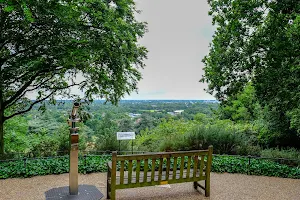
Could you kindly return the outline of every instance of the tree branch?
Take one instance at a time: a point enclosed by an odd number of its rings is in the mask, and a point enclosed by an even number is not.
[[[5,107],[10,104],[21,95],[22,97],[22,94],[26,88],[28,88],[31,84],[41,73],[50,72],[49,68],[45,69],[47,70],[43,70],[39,71],[30,78],[29,81],[26,82],[12,97],[6,101],[3,102],[4,107]],[[63,68],[58,68],[57,70],[56,66],[54,70],[53,68],[53,71],[59,70]]]
[[[7,39],[5,42],[4,40],[0,46],[0,50],[7,44],[8,44],[9,41]]]
[[[15,113],[7,117],[4,117],[4,121],[13,117],[17,115],[20,115],[25,113],[31,110],[35,104],[39,103],[45,100],[51,96],[52,95],[59,90],[61,90],[66,89],[71,87],[80,85],[81,84],[86,81],[82,81],[82,82],[76,84],[76,83],[69,85],[65,87],[58,87],[54,89],[52,87],[53,91],[50,94],[43,98],[32,103],[29,107],[29,108],[26,109]],[[20,99],[20,98],[21,97],[17,98]]]
[[[33,50],[33,48],[38,48],[36,47],[40,46],[40,44],[35,44],[37,45],[33,45],[25,49],[17,51],[17,52],[8,56],[6,57],[8,58],[4,58],[7,60],[12,58],[18,55],[28,51],[31,50]],[[42,53],[37,54],[39,55]]]
[[[5,117],[4,116],[4,121],[5,121],[15,116],[23,114],[29,111],[33,108],[33,106],[45,100],[55,93],[57,91],[52,91],[50,94],[43,98],[32,103],[29,107],[29,108],[26,109],[15,113],[9,116]]]
[[[27,89],[22,92],[22,94],[21,94],[15,99],[10,103],[5,106],[8,107],[9,107],[16,103],[19,99],[20,99],[28,92],[33,91],[37,89],[47,82],[48,81],[52,79],[57,73],[55,73],[49,78],[48,78],[39,84],[35,85],[34,85],[32,89]]]

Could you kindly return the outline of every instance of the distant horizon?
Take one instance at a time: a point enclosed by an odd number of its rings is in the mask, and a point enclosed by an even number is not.
[[[120,101],[217,101],[219,100],[213,99],[120,99]],[[59,99],[59,100],[57,99],[56,101],[73,101],[73,99]],[[105,101],[105,99],[95,99],[92,101]],[[35,101],[37,99],[30,99],[31,101]],[[50,100],[46,100],[44,101],[48,101]]]

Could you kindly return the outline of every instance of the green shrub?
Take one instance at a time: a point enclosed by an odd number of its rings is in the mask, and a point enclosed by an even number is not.
[[[229,126],[225,124],[216,124],[214,125],[198,125],[190,132],[184,135],[184,139],[179,141],[181,141],[182,149],[184,146],[190,148],[186,150],[207,149],[209,145],[213,145],[214,149],[214,153],[219,154],[228,154],[251,155],[259,155],[260,149],[258,146],[253,145],[253,142],[246,135],[242,133],[238,133],[234,126]]]
[[[283,159],[278,159],[278,162],[283,163],[290,165],[300,165],[300,151],[294,148],[284,149],[281,150],[277,148],[275,149],[266,149],[261,151],[261,155],[262,157],[273,158],[281,158]],[[286,159],[288,160],[285,160]]]
[[[218,120],[212,121],[212,119],[208,119],[204,122],[203,116],[199,115],[201,117],[196,117],[197,120],[192,121],[176,120],[163,121],[155,129],[142,131],[141,134],[137,137],[136,144],[138,150],[145,151],[169,151],[192,150],[207,149],[209,145],[214,145],[214,153],[221,154],[229,154],[252,155],[260,156],[260,149],[257,144],[254,128],[248,124],[236,124],[229,120]]]
[[[299,179],[300,177],[300,168],[298,167],[292,167],[269,160],[261,159],[257,159],[251,158],[250,161],[250,166],[249,163],[249,158],[245,157],[220,156],[215,156],[213,159],[212,171],[221,173],[225,172],[232,173],[238,173],[255,175],[272,176],[286,178],[290,178]]]
[[[0,163],[0,179],[12,178],[21,177],[30,177],[40,175],[58,174],[69,173],[69,155],[64,157],[58,157],[46,159],[33,159],[12,161],[8,161]],[[103,172],[107,172],[107,168],[106,163],[111,160],[111,156],[107,156],[95,156],[79,157],[78,169],[80,173]]]
[[[176,120],[169,119],[171,120],[165,120],[156,127],[155,128],[150,130],[148,129],[145,130],[140,133],[135,141],[136,147],[137,145],[138,150],[143,151],[170,151],[183,150],[181,144],[183,135],[188,132],[194,127],[197,125],[192,121]]]
[[[223,172],[270,176],[300,179],[300,167],[293,167],[275,162],[270,160],[251,158],[249,166],[249,157],[218,156],[213,156],[212,172],[224,173]],[[23,177],[30,177],[39,175],[58,174],[68,173],[69,169],[69,156],[65,157],[59,157],[46,159],[42,159],[20,160],[0,163],[0,179]],[[93,156],[79,157],[78,169],[79,173],[106,172],[107,170],[107,162],[111,160],[111,155],[99,155]],[[144,161],[141,161],[141,166],[140,170],[143,170]],[[180,157],[177,163],[177,170],[180,166]],[[158,160],[156,162],[155,168],[158,169],[159,165]],[[148,162],[148,169],[151,170],[151,162]],[[171,162],[171,169],[173,169],[174,164],[172,159]],[[133,162],[133,171],[136,167],[136,162]],[[187,169],[187,156],[184,163]],[[128,161],[125,165],[126,170],[128,167]],[[166,162],[164,162],[163,168],[166,168]],[[120,163],[118,163],[118,168],[120,168]],[[193,167],[193,162],[190,163]]]
[[[275,158],[295,159],[299,159],[300,161],[300,151],[294,148],[284,149],[281,150],[277,148],[275,149],[266,149],[261,151],[261,155],[262,157]]]
[[[238,155],[242,155],[246,156],[247,155],[256,156],[260,156],[261,148],[259,145],[252,145],[247,142],[247,140],[245,140],[243,144],[236,147],[236,154]]]

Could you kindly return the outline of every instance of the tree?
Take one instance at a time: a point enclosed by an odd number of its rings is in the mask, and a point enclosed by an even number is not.
[[[26,153],[30,150],[30,140],[26,139],[28,131],[28,123],[24,117],[19,116],[5,122],[5,133],[6,131],[5,139],[5,143],[7,150],[10,154],[17,152],[21,152]],[[1,159],[1,154],[0,157]]]
[[[120,132],[124,132],[133,131],[134,129],[134,124],[132,120],[128,117],[127,117],[125,118],[124,118],[119,121],[118,130]]]
[[[219,108],[219,117],[222,119],[230,119],[230,120],[238,122],[238,121],[245,122],[254,121],[258,116],[257,109],[261,109],[259,104],[255,96],[255,92],[254,88],[251,84],[247,84],[249,85],[246,85],[243,91],[238,93],[234,99],[233,100],[229,100],[226,104]]]
[[[143,61],[146,57],[147,49],[138,45],[137,39],[143,36],[146,30],[146,24],[135,19],[136,8],[133,0],[119,0],[114,2],[106,0],[91,0],[87,1],[77,0],[50,1],[46,0],[0,0],[0,126],[0,154],[4,154],[4,138],[3,125],[5,121],[30,110],[36,105],[45,105],[45,100],[49,100],[50,103],[55,104],[55,99],[58,95],[62,98],[77,98],[71,92],[71,88],[77,88],[84,92],[83,99],[91,101],[95,98],[103,98],[115,104],[126,94],[136,90],[136,86],[141,77],[139,69],[144,67]]]
[[[275,0],[271,1],[265,0],[248,1],[240,0],[208,0],[211,7],[209,14],[213,16],[213,23],[217,28],[211,45],[209,54],[204,58],[205,68],[205,74],[201,81],[209,83],[208,92],[215,95],[218,100],[222,101],[222,105],[226,105],[230,101],[236,99],[238,93],[244,90],[246,85],[251,82],[255,90],[255,95],[262,107],[267,106],[271,110],[270,114],[274,114],[273,120],[277,122],[272,124],[272,128],[275,128],[283,134],[296,135],[295,129],[290,126],[290,118],[289,113],[299,106],[300,98],[300,53],[299,55],[300,47],[300,2],[296,0]],[[293,115],[293,121],[299,121],[294,117],[299,115]]]
[[[158,124],[158,120],[151,116],[150,114],[145,113],[141,115],[141,117],[139,121],[135,126],[135,131],[138,135],[140,132],[140,131],[145,130],[147,128],[151,130],[152,129]]]
[[[105,113],[105,115],[103,119],[101,121],[95,132],[98,138],[96,145],[97,150],[112,150],[110,151],[117,150],[118,148],[118,143],[116,134],[118,130],[118,126],[116,122],[113,119],[111,114],[109,113]]]

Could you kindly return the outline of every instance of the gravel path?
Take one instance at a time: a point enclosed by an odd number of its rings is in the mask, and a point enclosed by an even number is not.
[[[121,190],[117,190],[117,199],[122,200],[158,200],[162,199],[167,200],[208,200],[206,199],[220,200],[300,200],[300,180],[271,177],[257,176],[250,176],[239,174],[221,174],[211,173],[211,198],[205,198],[203,194],[205,192],[198,192],[194,190],[191,183],[173,184],[168,187],[149,187]],[[68,186],[68,174],[64,174],[62,175],[55,175],[41,176],[23,179],[12,179],[0,180],[0,200],[45,200],[44,192],[55,187]],[[79,180],[80,184],[87,184],[94,185],[99,188],[104,195],[106,194],[106,173],[95,173],[87,175],[80,175]]]

